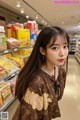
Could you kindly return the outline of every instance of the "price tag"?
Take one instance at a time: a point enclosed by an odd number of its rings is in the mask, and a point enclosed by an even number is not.
[[[6,50],[5,49],[4,53],[8,53],[10,51]]]
[[[14,51],[17,51],[19,49],[15,48]]]
[[[11,77],[15,76],[14,72],[11,76]]]

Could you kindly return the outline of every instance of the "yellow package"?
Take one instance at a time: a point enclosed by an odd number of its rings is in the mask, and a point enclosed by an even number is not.
[[[18,67],[9,61],[5,60],[1,58],[0,59],[0,65],[6,70],[7,74],[10,74],[16,71],[17,69],[18,71]]]
[[[20,47],[21,45],[21,47],[26,46],[30,46],[30,30],[28,29],[18,29],[17,32],[17,38],[21,43]]]
[[[3,102],[2,97],[0,92],[0,109],[3,105]]]

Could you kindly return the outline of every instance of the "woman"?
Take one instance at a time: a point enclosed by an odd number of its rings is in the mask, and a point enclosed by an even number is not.
[[[47,27],[42,30],[38,36],[32,52],[28,60],[23,68],[20,73],[16,84],[16,89],[15,94],[20,102],[20,103],[14,115],[12,120],[50,120],[61,116],[58,104],[58,102],[62,97],[65,85],[66,77],[66,70],[64,70],[62,66],[66,63],[67,63],[68,54],[69,40],[68,33],[67,35],[66,31],[58,27],[52,27],[54,28]]]

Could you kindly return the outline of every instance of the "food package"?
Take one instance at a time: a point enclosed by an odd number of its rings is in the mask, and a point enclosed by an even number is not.
[[[10,55],[12,54],[8,54],[3,56],[6,58],[7,58],[13,62],[11,63],[14,63],[17,67],[22,68],[24,65],[24,61],[21,57],[15,56]]]
[[[37,25],[36,21],[28,21],[28,22],[24,24],[25,28],[29,29],[35,33],[36,33],[37,29]]]
[[[28,29],[18,29],[17,32],[17,39],[22,43],[20,45],[21,47],[26,46],[30,46],[30,30]]]
[[[0,109],[3,105],[3,101],[1,93],[0,94]]]
[[[0,85],[0,92],[3,99],[3,102],[6,103],[12,96],[10,85],[6,82],[2,82]]]
[[[15,93],[16,82],[17,76],[16,76],[9,81],[9,82],[11,89],[12,94],[14,95]]]
[[[0,24],[0,33],[5,33],[5,31],[4,26],[1,26]]]
[[[4,33],[0,33],[0,51],[3,50],[7,49],[6,38],[5,34]]]
[[[16,24],[12,24],[11,29],[12,38],[16,38],[16,32],[19,28],[23,28],[23,25],[19,23],[14,23]]]
[[[14,38],[11,38],[7,39],[7,44],[8,48],[12,48],[19,47],[20,46],[20,42],[16,39]]]
[[[6,76],[7,78],[7,74],[5,70],[1,65],[0,67],[0,80],[5,78]]]
[[[11,30],[11,24],[9,24],[6,28],[6,34],[7,38],[11,38],[12,37]]]
[[[16,30],[20,28],[23,28],[23,24],[17,23],[13,24],[8,24],[6,28],[6,34],[8,38],[12,38],[10,37],[15,38],[16,38]]]
[[[0,17],[0,25],[5,26],[6,26],[6,22],[4,16],[1,20],[1,15]]]
[[[28,49],[24,49],[20,50],[20,55],[23,56],[30,56],[31,52],[31,48],[26,48]]]
[[[20,69],[9,60],[6,58],[0,58],[0,66],[2,66],[4,68],[8,75],[9,75],[17,71],[18,70]]]

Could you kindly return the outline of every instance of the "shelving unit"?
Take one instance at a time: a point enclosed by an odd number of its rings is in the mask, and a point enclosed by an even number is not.
[[[70,54],[74,54],[75,52],[76,44],[77,38],[75,37],[71,37],[73,38],[70,38],[69,51]]]
[[[23,47],[18,47],[10,49],[8,49],[0,51],[0,55],[1,55],[15,51],[19,50],[24,49],[32,48],[32,46],[27,46]]]
[[[26,46],[24,47],[18,47],[10,49],[8,49],[0,51],[0,56],[1,56],[8,53],[13,53],[15,51],[23,49],[34,48],[31,46]],[[13,78],[19,74],[20,69],[14,72],[8,76],[7,75],[3,78],[0,78],[0,83],[4,81],[6,81],[6,82],[13,79]],[[0,108],[0,112],[1,112],[5,111],[10,104],[15,100],[15,97],[13,95],[9,100],[8,102],[4,103],[4,105]],[[28,60],[29,56],[27,56],[23,57],[25,56],[21,57],[24,59],[25,62],[27,58]]]
[[[75,56],[79,63],[80,63],[80,38],[77,42],[76,47],[76,51]]]
[[[2,112],[6,110],[7,108],[7,106],[8,108],[10,104],[11,105],[13,101],[14,103],[15,97],[13,95],[13,97],[0,108],[0,112]]]
[[[5,103],[4,104],[0,109],[0,112],[2,112],[6,110],[8,108],[6,107],[10,107],[9,106],[13,101],[14,103],[15,98],[14,95],[11,95],[10,99],[8,99],[10,100]],[[0,79],[0,83],[4,81],[6,82],[10,80],[12,80],[18,75],[19,71],[15,71],[15,72],[1,80]]]

